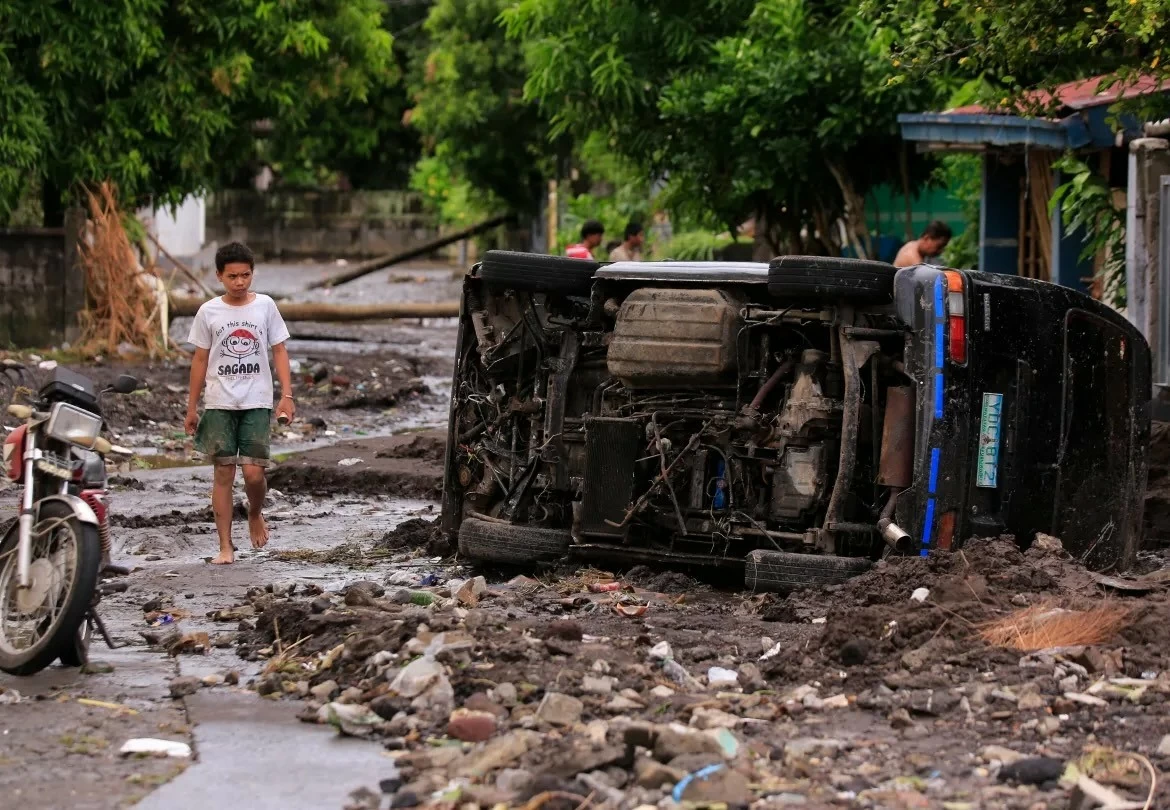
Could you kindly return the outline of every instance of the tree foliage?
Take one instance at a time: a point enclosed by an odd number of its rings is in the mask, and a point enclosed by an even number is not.
[[[0,0],[0,219],[11,210],[31,177],[42,181],[49,209],[84,185],[108,179],[117,184],[124,199],[138,201],[150,194],[163,201],[176,201],[188,193],[214,186],[255,155],[254,123],[268,120],[280,138],[293,139],[312,129],[320,149],[335,149],[344,136],[336,132],[320,135],[340,120],[323,118],[323,111],[365,104],[369,97],[397,80],[390,34],[382,26],[382,0],[171,0]]]
[[[892,54],[897,67],[919,75],[954,66],[969,76],[986,78],[993,101],[1011,101],[1022,89],[1115,72],[1123,84],[1144,73],[1165,77],[1170,66],[1170,4],[1165,0],[1090,0],[1086,3],[1058,0],[862,0],[862,11],[869,17],[900,32]]]
[[[424,26],[430,43],[416,64],[411,83],[415,104],[408,119],[421,135],[426,156],[414,183],[425,192],[443,194],[457,185],[456,195],[474,198],[480,208],[504,207],[515,212],[533,212],[538,204],[544,177],[548,177],[555,152],[549,141],[548,126],[538,107],[522,97],[526,71],[521,47],[507,39],[498,19],[511,0],[437,0]]]
[[[555,132],[608,132],[611,148],[655,175],[669,177],[671,199],[697,203],[733,229],[747,215],[757,215],[774,250],[789,252],[837,252],[844,242],[862,253],[867,249],[863,196],[877,182],[917,188],[929,175],[925,160],[903,149],[895,117],[900,111],[928,108],[940,92],[940,81],[890,82],[896,71],[886,54],[893,32],[858,17],[856,4],[847,0],[687,0],[679,1],[521,0],[503,14],[511,35],[525,42],[529,71],[525,94],[549,114]],[[836,224],[846,221],[845,240]]]

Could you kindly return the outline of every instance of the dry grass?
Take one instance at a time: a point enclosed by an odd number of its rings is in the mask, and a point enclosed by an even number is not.
[[[152,267],[143,271],[123,225],[122,215],[113,186],[107,182],[87,194],[90,217],[88,238],[82,239],[79,248],[85,276],[88,304],[80,316],[82,333],[80,345],[84,352],[92,354],[117,354],[121,347],[128,346],[154,357],[164,353],[160,306],[153,286],[158,274]]]
[[[1128,608],[1110,604],[1083,611],[1064,610],[1049,604],[1040,604],[1016,612],[1003,618],[977,626],[979,635],[986,642],[995,646],[1006,647],[1027,652],[1059,647],[1090,645],[1106,642],[1119,631],[1130,614]]]

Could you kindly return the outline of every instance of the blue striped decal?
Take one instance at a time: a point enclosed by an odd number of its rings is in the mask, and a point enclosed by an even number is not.
[[[940,322],[935,324],[935,367],[940,370],[943,368],[944,360],[944,324]]]
[[[920,551],[920,556],[925,557],[929,555],[929,548],[931,539],[933,532],[933,526],[935,507],[935,499],[931,498],[927,500],[922,541],[922,547]]]
[[[935,409],[935,419],[942,419],[944,414],[944,404],[945,382],[943,373],[937,373],[935,377],[934,395]]]
[[[945,281],[943,276],[940,273],[936,278],[934,294],[934,312],[935,316],[941,318],[945,316],[943,304],[944,300]]]
[[[937,493],[937,488],[940,458],[940,448],[932,448],[929,481],[929,493],[933,495]]]

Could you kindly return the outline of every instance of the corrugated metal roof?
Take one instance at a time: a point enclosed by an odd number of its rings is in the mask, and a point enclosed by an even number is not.
[[[1114,76],[1110,74],[1058,85],[1053,91],[1043,90],[1033,90],[1025,93],[1021,108],[1055,108],[1056,115],[1115,103],[1121,100],[1170,91],[1170,86],[1157,77],[1146,75],[1118,82],[1103,89],[1102,85],[1114,80]],[[1017,110],[998,110],[979,105],[967,105],[963,107],[947,110],[945,114],[1011,113]]]

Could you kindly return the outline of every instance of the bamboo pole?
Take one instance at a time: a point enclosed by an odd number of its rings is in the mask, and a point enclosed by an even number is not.
[[[385,304],[345,304],[306,302],[285,302],[277,304],[284,321],[295,322],[351,322],[417,318],[434,318],[457,317],[459,313],[459,301],[454,300],[439,302],[404,302]],[[171,296],[170,301],[170,317],[193,316],[204,302],[199,298]]]

